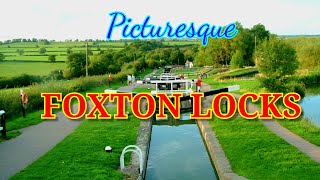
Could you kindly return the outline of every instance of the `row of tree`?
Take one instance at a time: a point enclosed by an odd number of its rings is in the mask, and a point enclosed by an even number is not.
[[[215,66],[230,65],[233,67],[242,67],[248,65],[254,65],[255,63],[253,55],[256,47],[257,46],[262,43],[263,40],[269,38],[271,34],[262,24],[258,24],[254,26],[250,29],[248,28],[244,28],[241,24],[237,22],[238,33],[236,37],[232,39],[209,39],[209,42],[207,46],[198,48],[200,49],[195,59],[195,65],[199,66],[210,65]]]
[[[55,42],[55,40],[39,39],[34,38],[30,39],[17,38],[17,39],[8,40],[2,41],[0,41],[0,45],[5,44],[17,43],[22,42],[38,42],[46,44],[50,44],[51,42]]]
[[[193,60],[195,57],[198,50],[198,46],[192,46],[181,48],[176,47],[174,48],[169,48],[165,47],[163,43],[159,41],[152,40],[148,41],[143,41],[137,40],[132,43],[125,45],[124,49],[118,51],[111,49],[105,50],[107,51],[101,50],[99,54],[91,55],[90,57],[88,69],[90,75],[98,75],[108,73],[112,73],[114,74],[118,72],[133,68],[137,70],[140,70],[147,67],[152,68],[163,66],[169,64],[175,64],[184,65],[187,60]],[[77,77],[85,75],[86,56],[85,52],[75,53],[71,52],[68,56],[66,63],[67,63],[67,70],[65,70],[64,74],[66,78],[70,78]]]

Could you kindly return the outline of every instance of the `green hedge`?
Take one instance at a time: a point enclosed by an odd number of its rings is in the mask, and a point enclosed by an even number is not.
[[[302,75],[294,77],[298,82],[303,83],[306,87],[319,86],[320,86],[320,70],[316,71],[315,71],[311,73],[304,75]]]
[[[98,86],[107,85],[108,81],[108,75],[102,75],[98,76],[81,77],[76,79],[70,80],[56,81],[52,81],[44,83],[35,84],[24,88],[22,88],[29,98],[29,101],[27,107],[27,111],[29,112],[37,110],[43,109],[43,98],[41,97],[41,93],[49,92],[62,93],[63,96],[71,92],[83,92]],[[0,109],[5,109],[7,117],[12,117],[21,112],[21,105],[20,88],[14,88],[12,89],[6,89],[0,90]],[[118,81],[122,79],[126,79],[127,74],[135,74],[135,69],[130,69],[123,72],[121,72],[112,76],[113,78],[113,82]]]
[[[4,78],[0,79],[0,89],[8,88],[12,88],[20,86],[28,86],[34,83],[39,83],[44,81],[43,77],[32,75],[23,74],[18,76],[10,78]]]

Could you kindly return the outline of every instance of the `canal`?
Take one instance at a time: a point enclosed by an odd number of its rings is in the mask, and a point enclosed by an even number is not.
[[[312,123],[320,127],[320,88],[315,88],[317,89],[312,89],[308,90],[306,95],[302,100],[300,103],[301,106],[303,110],[303,116],[309,120]]]
[[[213,165],[208,154],[204,143],[197,125],[194,120],[190,120],[189,117],[190,113],[181,114],[180,120],[176,120],[169,116],[167,120],[160,120],[154,121],[152,128],[152,132],[150,145],[145,179],[149,180],[160,179],[182,179],[186,180],[190,179],[199,179],[204,180],[209,179],[211,180],[218,179]]]

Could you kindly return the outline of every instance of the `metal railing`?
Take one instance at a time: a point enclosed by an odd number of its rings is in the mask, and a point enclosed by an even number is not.
[[[124,157],[127,152],[133,152],[137,154],[139,159],[139,175],[141,176],[143,172],[143,155],[141,150],[138,146],[134,145],[129,145],[124,148],[120,157],[120,166],[121,170],[124,170],[125,167],[124,162]]]

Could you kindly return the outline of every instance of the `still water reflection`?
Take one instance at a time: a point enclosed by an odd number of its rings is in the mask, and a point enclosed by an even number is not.
[[[153,125],[147,168],[146,179],[181,179],[185,180],[190,179],[199,179],[203,180],[208,179],[212,180],[217,178],[214,170],[208,155],[203,141],[198,128],[194,121],[188,120],[183,115],[182,119],[184,119],[187,124],[182,124],[183,120],[181,120],[173,126],[169,126],[168,123],[158,123],[158,125]]]
[[[304,117],[308,118],[311,122],[318,126],[320,126],[320,94],[318,95],[308,95],[302,100],[300,104],[302,108],[304,113]]]

